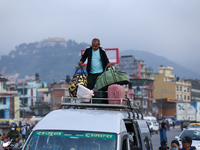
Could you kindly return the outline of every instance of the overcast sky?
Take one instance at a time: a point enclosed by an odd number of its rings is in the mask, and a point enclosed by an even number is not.
[[[59,37],[63,37],[67,40],[72,39],[78,42],[82,42],[91,43],[92,38],[96,37],[101,40],[101,46],[105,48],[119,48],[120,51],[131,49],[147,51],[159,55],[200,73],[200,0],[98,0],[100,1],[92,0],[31,0],[0,0],[0,55],[7,54],[19,44],[41,41],[45,38],[58,36]]]

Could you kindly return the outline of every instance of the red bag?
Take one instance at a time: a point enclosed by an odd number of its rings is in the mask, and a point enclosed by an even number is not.
[[[110,85],[108,88],[108,98],[120,99],[124,98],[125,100],[125,87],[123,85],[113,84],[114,85]],[[121,104],[121,101],[119,100],[108,100],[109,104]],[[124,104],[125,106],[126,102],[124,99],[122,102],[123,106]]]

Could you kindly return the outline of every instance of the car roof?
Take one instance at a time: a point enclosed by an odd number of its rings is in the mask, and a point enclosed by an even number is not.
[[[119,133],[127,130],[124,123],[122,123],[123,119],[127,119],[129,117],[128,116],[127,112],[121,111],[98,110],[80,109],[59,109],[61,110],[56,110],[51,112],[44,117],[34,128],[33,130],[72,130],[89,131],[106,132]]]
[[[200,125],[200,123],[191,123],[188,125]]]
[[[196,130],[200,131],[200,128],[189,128],[187,129],[185,130]]]

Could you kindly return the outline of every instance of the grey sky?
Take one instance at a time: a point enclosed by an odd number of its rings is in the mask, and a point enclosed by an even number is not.
[[[67,0],[36,0],[32,1],[24,0],[0,0],[0,55],[7,54],[17,46],[22,43],[29,43],[43,40],[45,38],[58,36],[59,37],[63,37],[67,40],[72,39],[78,42],[83,42],[90,43],[92,38],[97,37],[101,39],[101,45],[105,48],[119,48],[119,50],[124,50],[131,49],[148,51],[167,58],[184,66],[200,73],[200,0],[102,0],[98,1],[90,0],[75,0],[71,1]]]

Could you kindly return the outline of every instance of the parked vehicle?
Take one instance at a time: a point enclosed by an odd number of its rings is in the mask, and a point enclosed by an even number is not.
[[[176,105],[176,111],[177,117],[177,121],[180,121],[181,126],[181,130],[183,130],[183,128],[186,128],[190,123],[195,122],[200,122],[200,114],[198,113],[200,109],[200,102],[178,102]]]
[[[157,121],[156,117],[152,116],[144,116],[144,118],[148,125],[151,133],[154,134],[154,133],[158,134],[159,127],[159,123]]]
[[[181,149],[182,147],[181,139],[186,136],[188,136],[192,138],[192,145],[190,146],[195,146],[197,150],[200,150],[200,129],[198,128],[191,128],[183,130],[179,136],[175,136],[175,138],[179,141],[180,147]]]
[[[80,149],[80,148],[92,150],[105,150],[109,149],[116,150],[131,150],[130,145],[130,140],[129,136],[133,136],[131,143],[143,150],[152,150],[151,137],[146,122],[143,117],[138,108],[134,105],[130,105],[130,103],[122,104],[123,100],[128,101],[127,99],[120,100],[121,104],[93,104],[93,98],[91,99],[91,103],[76,103],[76,98],[69,98],[65,97],[66,103],[62,103],[60,109],[51,112],[44,117],[34,128],[32,132],[23,147],[23,150],[30,150],[35,149],[39,150],[50,149]],[[75,103],[70,103],[71,100]]]
[[[154,134],[154,133],[158,134],[159,126],[159,124],[155,121],[147,121],[147,123],[149,127],[151,133]]]
[[[170,126],[172,126],[174,122],[174,120],[170,118],[166,118],[165,121],[168,121]]]
[[[200,123],[191,123],[186,127],[189,128],[200,128]]]
[[[2,140],[1,145],[2,145],[2,149],[8,150],[12,150],[13,149],[15,145],[12,141],[13,141],[11,138],[11,140],[7,138],[4,138],[4,140]]]

